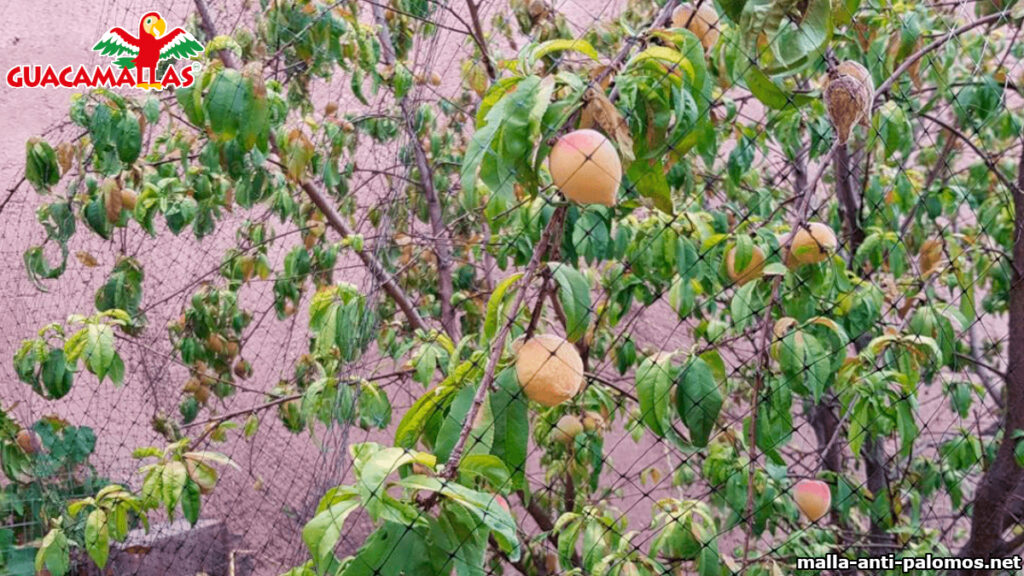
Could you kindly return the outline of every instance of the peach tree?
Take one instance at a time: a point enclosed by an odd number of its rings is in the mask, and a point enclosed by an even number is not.
[[[223,226],[236,231],[215,280],[198,285],[166,335],[187,371],[177,414],[156,423],[167,445],[138,447],[144,481],[140,486],[108,484],[45,515],[48,531],[36,543],[35,570],[65,575],[78,548],[103,568],[111,545],[159,511],[197,521],[205,497],[234,463],[209,444],[276,423],[294,432],[349,425],[393,430],[392,442],[349,445],[353,479],[328,490],[301,531],[310,559],[287,574],[611,574],[792,574],[796,558],[834,552],[852,558],[881,554],[994,557],[1018,553],[1024,485],[1024,271],[1024,163],[1021,156],[1021,8],[1011,0],[934,4],[861,0],[633,1],[578,33],[563,13],[545,0],[508,0],[486,16],[477,1],[264,1],[250,24],[223,36],[197,0],[207,50],[196,85],[164,97],[96,91],[75,96],[69,116],[83,137],[57,143],[34,138],[26,147],[25,179],[43,198],[37,214],[47,242],[24,253],[26,271],[41,289],[59,280],[81,234],[110,240],[125,228],[202,239]],[[146,264],[126,254],[96,289],[95,309],[46,325],[13,354],[17,377],[43,398],[59,399],[74,386],[121,385],[125,371],[119,341],[164,328],[146,323]],[[239,289],[259,279],[272,283],[276,319],[303,317],[310,344],[287,381],[268,383],[244,356],[254,317]],[[423,389],[409,409],[395,415],[386,389],[350,368],[370,358],[397,366]],[[375,202],[355,186],[370,146],[384,146],[395,155],[398,196]],[[416,50],[442,33],[455,33],[468,52],[453,79],[420,68]],[[36,455],[16,421],[2,425],[4,472],[12,483],[32,483]],[[622,489],[612,474],[674,488],[642,501],[652,521],[636,525],[612,503]],[[623,440],[669,452],[672,469],[616,470],[608,452]],[[357,509],[367,513],[376,529],[356,552],[340,558],[336,547]],[[241,410],[225,410],[242,380],[265,391],[265,403]],[[335,273],[346,262],[359,262],[374,289],[364,290]],[[322,102],[318,88],[339,78],[347,86],[345,102]],[[432,98],[430,89],[446,81],[459,83],[456,98]],[[1003,320],[1006,334],[980,339],[977,332]],[[643,325],[659,317],[666,332],[653,339]]]

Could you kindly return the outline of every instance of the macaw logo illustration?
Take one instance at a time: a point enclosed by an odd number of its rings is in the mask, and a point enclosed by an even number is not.
[[[137,69],[138,87],[145,89],[162,89],[162,82],[156,80],[156,66],[163,59],[188,59],[200,54],[205,50],[198,40],[182,28],[178,27],[165,34],[166,24],[158,12],[150,12],[143,16],[139,23],[138,38],[120,27],[111,28],[92,49],[106,56],[118,56],[114,64],[125,69]],[[149,81],[145,82],[142,75],[148,70]]]
[[[111,28],[92,49],[105,56],[116,57],[112,66],[94,66],[72,65],[57,67],[50,65],[18,65],[9,69],[6,75],[7,86],[14,88],[98,88],[126,88],[133,87],[148,90],[191,86],[195,82],[197,62],[190,62],[177,68],[172,65],[162,66],[161,77],[157,77],[157,68],[162,61],[191,59],[203,53],[205,49],[196,38],[180,27],[166,32],[167,25],[158,12],[144,14],[139,23],[138,37],[119,27]]]

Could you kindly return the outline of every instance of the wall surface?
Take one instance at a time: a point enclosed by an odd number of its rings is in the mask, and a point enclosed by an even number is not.
[[[130,453],[136,446],[165,442],[153,429],[152,419],[175,415],[187,371],[172,357],[164,326],[176,317],[199,280],[214,279],[224,249],[233,241],[236,225],[250,215],[238,210],[211,236],[199,242],[190,236],[149,238],[133,227],[107,243],[82,230],[74,239],[71,252],[94,257],[99,266],[88,267],[86,257],[71,257],[66,274],[41,293],[28,280],[20,260],[25,249],[42,241],[44,232],[35,219],[35,210],[43,200],[25,184],[15,189],[0,216],[0,404],[27,424],[49,413],[96,430],[99,440],[94,462],[101,473],[116,481],[137,486],[142,482]],[[214,447],[238,462],[239,470],[226,470],[220,486],[202,511],[202,518],[223,521],[230,536],[201,552],[188,537],[181,537],[182,554],[207,554],[222,570],[223,546],[239,552],[258,576],[273,576],[308,557],[298,534],[324,490],[347,479],[346,443],[369,441],[389,442],[393,431],[319,430],[316,436],[289,434],[270,413],[253,441],[236,439]],[[44,401],[16,379],[10,360],[22,340],[33,337],[40,326],[92,308],[93,295],[111,266],[123,255],[133,255],[146,265],[145,297],[149,327],[138,341],[124,343],[126,381],[122,389],[82,376],[69,396],[54,402]],[[159,9],[171,27],[193,19],[194,4],[179,0],[150,3],[132,0],[94,2],[6,0],[0,8],[0,71],[19,64],[101,64],[104,59],[89,49],[112,25],[132,28],[143,13]],[[605,482],[618,490],[607,502],[619,509],[637,531],[649,526],[653,502],[663,496],[696,496],[671,487],[672,474],[685,460],[676,450],[646,438],[639,446],[620,429],[608,434]],[[241,292],[244,305],[257,319],[242,354],[253,363],[255,375],[238,394],[215,408],[222,413],[257,405],[278,380],[290,377],[292,363],[307,347],[303,313],[281,322],[269,310],[273,298],[269,282],[252,282]],[[0,98],[0,201],[22,176],[25,139],[42,134],[53,142],[78,136],[76,127],[66,125],[71,90],[18,90],[1,85]],[[439,88],[419,87],[418,97],[434,100],[459,93],[458,62],[471,51],[461,36],[441,32],[436,40],[416,50],[415,70],[440,73],[445,81]],[[682,326],[664,301],[635,318],[634,339],[669,351],[686,345],[691,326]],[[616,13],[623,2],[565,0],[557,3],[577,31]],[[249,24],[250,0],[241,3],[211,1],[212,14],[223,32]],[[925,431],[940,440],[956,430],[943,411],[937,385],[922,393],[921,409],[936,411]],[[417,383],[394,378],[384,383],[395,409],[396,420],[423,390]],[[346,95],[347,78],[338,77],[315,93],[318,102],[340,101],[343,111],[356,108]],[[354,186],[364,207],[394,192],[384,182],[370,178]],[[367,169],[397,165],[395,150],[370,149],[358,160]],[[356,517],[342,543],[343,552],[354,550],[371,528],[366,517]],[[366,276],[356,261],[340,262],[336,277],[368,287]],[[361,376],[390,372],[397,367],[372,357],[351,370]],[[534,487],[546,483],[534,449],[529,474]],[[799,423],[794,442],[799,446],[815,444],[810,428]],[[484,0],[485,21],[505,4],[505,0]],[[818,469],[817,461],[793,463],[798,474]],[[188,568],[167,569],[166,576],[192,576]],[[1005,328],[994,322],[983,328],[995,337]],[[457,22],[444,12],[438,18],[453,25]],[[279,264],[285,250],[277,249],[272,257]],[[640,476],[644,469],[658,469],[657,475]],[[730,358],[740,364],[750,358]]]

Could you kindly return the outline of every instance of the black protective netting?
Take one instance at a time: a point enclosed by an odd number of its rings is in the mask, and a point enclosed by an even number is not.
[[[677,1],[437,0],[198,2],[159,6],[169,30],[181,24],[205,46],[199,88],[188,92],[96,91],[42,111],[61,176],[42,193],[18,143],[3,162],[2,291],[0,574],[33,574],[57,531],[71,540],[69,574],[95,574],[90,510],[73,514],[68,505],[116,483],[148,505],[125,514],[123,535],[111,510],[99,525],[111,544],[106,574],[409,574],[856,574],[852,569],[798,570],[799,558],[1019,555],[1024,492],[1015,443],[1023,383],[1012,350],[1024,350],[1024,287],[1013,257],[1022,258],[1021,12],[1008,1],[910,3],[759,0],[693,3],[718,10],[707,50],[678,20]],[[545,157],[557,140],[578,127],[599,130],[624,162],[623,174],[596,162],[600,143],[579,150],[585,178],[622,180],[614,205],[569,202],[552,182]],[[870,90],[848,143],[839,143],[825,95],[861,90],[846,61],[865,66]],[[117,25],[132,32],[150,4],[110,1],[87,8],[90,43]],[[582,391],[551,403],[523,393],[554,373],[583,380]],[[826,483],[832,506],[812,522],[798,505],[813,478]],[[138,158],[125,163],[116,133],[124,117],[142,119]],[[61,372],[80,328],[89,342],[67,390]],[[71,207],[77,230],[65,238],[45,226],[58,204]],[[119,359],[96,374],[92,338],[106,338]],[[126,325],[107,326],[97,311],[126,307]],[[514,364],[527,347],[538,355],[532,369]],[[89,46],[68,46],[70,62],[84,59]],[[38,338],[35,365],[22,343]],[[98,129],[101,107],[117,119]],[[119,190],[136,188],[134,210]]]

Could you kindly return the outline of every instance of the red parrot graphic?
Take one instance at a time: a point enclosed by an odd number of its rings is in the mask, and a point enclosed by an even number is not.
[[[137,87],[147,89],[161,89],[162,85],[156,79],[156,66],[160,60],[171,58],[190,58],[202,53],[204,49],[195,38],[180,26],[165,34],[166,24],[158,12],[149,12],[140,19],[138,37],[133,36],[123,28],[115,27],[109,30],[92,49],[108,56],[134,55],[134,58],[120,57],[114,63],[125,68],[138,68]],[[144,70],[149,70],[149,82],[144,82]]]

